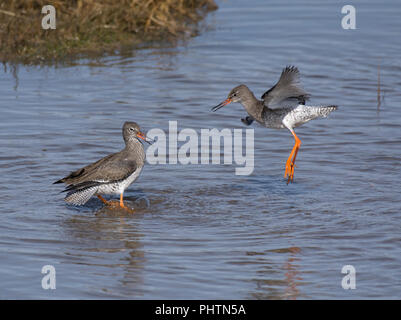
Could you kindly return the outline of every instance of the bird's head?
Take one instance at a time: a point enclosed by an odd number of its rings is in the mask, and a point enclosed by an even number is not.
[[[237,102],[241,103],[247,96],[250,92],[249,88],[245,85],[242,84],[232,89],[228,95],[226,100],[225,100],[216,106],[211,109],[214,112],[226,105]]]
[[[133,122],[125,122],[123,128],[123,136],[126,143],[133,140],[134,139],[139,141],[142,140],[150,144],[151,144],[152,140],[146,137],[146,135],[141,131],[139,126],[137,123]]]

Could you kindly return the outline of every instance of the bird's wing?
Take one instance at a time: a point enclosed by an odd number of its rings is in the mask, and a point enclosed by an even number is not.
[[[138,169],[138,162],[128,157],[123,157],[120,153],[118,161],[110,161],[104,162],[96,169],[86,175],[85,181],[94,181],[104,183],[115,182],[123,180],[129,176]]]
[[[85,178],[78,181],[70,182],[63,192],[67,192],[66,201],[75,204],[84,204],[96,191],[98,186],[121,181],[127,178],[140,168],[134,160],[123,160],[115,163],[104,164],[104,167],[99,167],[99,170],[88,173]]]
[[[53,183],[55,183],[55,184],[59,183],[63,183],[70,184],[78,183],[83,180],[85,180],[85,177],[96,169],[100,166],[106,161],[113,157],[116,154],[111,154],[97,161],[77,170],[72,172],[67,176]]]
[[[309,94],[304,91],[301,86],[300,81],[300,74],[298,68],[291,66],[287,66],[282,72],[278,82],[270,89],[263,94],[261,98],[263,99],[265,106],[272,108],[283,104],[289,102],[294,101],[300,104],[305,104],[305,100],[309,99]]]
[[[138,166],[137,162],[129,157],[124,157],[124,154],[116,153],[107,156],[85,167],[72,172],[66,177],[55,182],[56,183],[60,183],[64,182],[68,185],[76,186],[88,183],[105,183],[113,181],[118,181],[124,179],[132,173],[137,170]],[[117,159],[118,157],[118,161],[114,161]]]

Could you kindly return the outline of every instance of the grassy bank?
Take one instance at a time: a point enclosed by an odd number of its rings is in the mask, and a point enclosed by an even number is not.
[[[105,53],[112,52],[128,46],[133,46],[150,41],[175,41],[189,35],[196,34],[198,25],[208,12],[217,8],[214,0],[65,0],[2,0],[0,4],[0,62],[18,62],[31,64],[56,62],[68,58],[76,58],[82,56],[100,56]],[[42,18],[46,15],[41,13],[42,7],[49,4],[53,5],[56,10],[56,29],[43,30],[42,25]]]

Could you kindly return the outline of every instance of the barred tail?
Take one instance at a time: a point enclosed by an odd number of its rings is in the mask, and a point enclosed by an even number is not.
[[[332,112],[338,109],[338,106],[334,105],[329,105],[331,106],[325,106],[317,107],[318,109],[318,113],[320,117],[326,117]]]
[[[86,203],[97,191],[100,183],[96,181],[88,181],[73,185],[66,186],[68,187],[63,191],[68,193],[65,198],[65,201],[71,204],[78,205],[82,205]]]
[[[87,188],[79,190],[73,190],[67,193],[65,200],[67,202],[74,205],[83,205],[96,193],[97,189],[96,187],[89,187],[91,188]]]

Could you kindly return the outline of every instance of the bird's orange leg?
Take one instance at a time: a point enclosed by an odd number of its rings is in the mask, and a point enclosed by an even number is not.
[[[123,193],[121,193],[120,196],[120,207],[125,208],[123,201]]]
[[[97,196],[105,205],[112,206],[117,206],[118,204],[118,202],[116,201],[108,201],[101,196],[102,195],[97,195]]]
[[[102,195],[97,195],[97,196],[104,204],[109,205],[110,204],[109,201],[108,201],[101,196]]]
[[[295,150],[295,144],[286,162],[285,174],[284,175],[285,178],[289,175],[291,171],[291,167],[293,155]]]
[[[121,193],[120,196],[120,207],[126,210],[130,213],[134,213],[134,210],[130,208],[125,206],[123,202],[123,193]]]
[[[295,142],[294,146],[287,160],[286,165],[285,173],[284,177],[287,178],[288,175],[288,177],[287,184],[293,181],[295,164],[296,157],[301,144],[301,140],[298,138],[293,130],[290,130],[293,136],[294,136]]]

